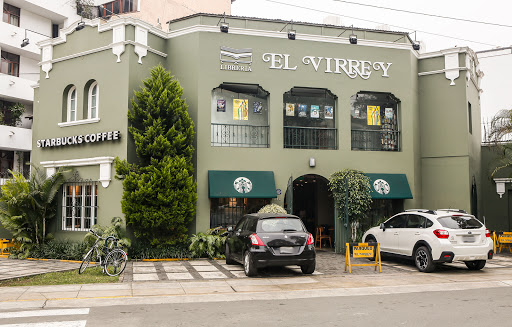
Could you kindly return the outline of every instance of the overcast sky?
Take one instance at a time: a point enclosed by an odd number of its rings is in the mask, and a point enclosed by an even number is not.
[[[362,6],[334,0],[236,0],[232,5],[232,15],[322,23],[325,17],[331,15],[341,16],[341,25],[368,28],[376,28],[384,24],[389,25],[391,30],[408,32],[417,31],[417,40],[424,42],[426,52],[454,47],[468,46],[477,52],[498,47],[507,47],[512,45],[512,0],[436,0],[422,1],[400,0],[349,0],[351,2],[444,16],[511,26],[503,27],[453,20]],[[507,94],[511,88],[510,76],[512,76],[512,57],[509,50],[509,55],[480,59],[481,69],[486,74],[481,85],[484,90],[481,97],[482,117],[489,117],[501,109],[512,109],[511,97],[504,98],[502,94]]]

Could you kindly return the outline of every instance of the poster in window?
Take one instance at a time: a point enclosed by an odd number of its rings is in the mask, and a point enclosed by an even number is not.
[[[294,116],[295,106],[295,104],[291,103],[286,103],[286,116]]]
[[[260,101],[257,101],[253,102],[253,113],[260,114],[262,113],[263,107],[262,102]]]
[[[394,117],[394,113],[393,108],[385,108],[385,118],[388,119],[393,119]]]
[[[233,119],[236,120],[248,120],[248,99],[233,99]]]
[[[325,119],[333,119],[333,107],[331,106],[325,106],[324,108],[325,110],[325,114],[324,112]]]
[[[301,117],[307,117],[307,105],[305,104],[299,104],[298,107],[298,116]]]
[[[379,126],[381,125],[380,118],[380,106],[367,106],[367,124],[370,126]]]
[[[311,118],[318,118],[320,117],[319,112],[319,106],[317,105],[311,105]]]
[[[222,99],[218,99],[217,102],[217,112],[225,112],[226,110],[226,100]]]

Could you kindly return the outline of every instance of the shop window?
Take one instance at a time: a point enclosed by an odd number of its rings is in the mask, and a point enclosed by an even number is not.
[[[87,105],[83,108],[87,108],[87,112],[84,116],[88,118],[89,119],[95,119],[99,117],[98,115],[99,103],[99,87],[97,82],[93,80],[87,83],[85,88],[85,92],[84,93],[88,95],[87,98]]]
[[[0,178],[3,179],[8,178],[12,178],[12,174],[8,171],[13,171],[14,165],[14,151],[2,151],[4,150],[0,151]]]
[[[62,212],[62,229],[72,231],[86,231],[90,229],[92,225],[97,224],[98,192],[97,186],[95,182],[78,182],[76,183],[66,183],[63,187]]]
[[[336,108],[335,104],[337,97],[328,90],[324,89],[298,87],[294,87],[283,95],[283,117],[284,129],[283,134],[284,144],[284,148],[310,149],[337,149]]]
[[[67,119],[66,121],[70,122],[78,120],[77,119],[77,95],[76,88],[77,87],[73,86],[69,89],[67,99]]]
[[[116,0],[111,2],[103,4],[99,6],[99,16],[102,17],[107,17],[116,14],[120,14],[132,12],[136,11],[136,9],[134,5],[134,0]]]
[[[9,75],[19,77],[19,73],[20,57],[19,55],[13,54],[6,51],[1,51],[0,69],[0,73]]]
[[[245,214],[256,213],[264,206],[270,203],[270,199],[246,198],[211,198],[210,201],[211,206],[210,211],[210,228],[221,227],[234,226]]]
[[[400,101],[392,93],[369,92],[360,92],[351,97],[351,136],[352,150],[375,151],[400,151],[400,140],[398,108]]]
[[[6,3],[4,3],[3,6],[3,22],[19,27],[20,25],[20,8],[14,6]]]
[[[269,147],[269,140],[268,101],[269,93],[256,84],[246,84],[224,83],[212,91],[211,116],[211,146],[242,147],[254,147],[265,148]]]

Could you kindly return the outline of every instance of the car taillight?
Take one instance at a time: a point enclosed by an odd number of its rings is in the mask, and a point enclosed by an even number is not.
[[[486,231],[485,236],[490,238],[490,232],[487,228]]]
[[[437,236],[435,237],[437,237],[441,239],[448,239],[449,237],[449,232],[445,230],[439,229],[437,229],[432,232]]]
[[[251,243],[252,245],[259,246],[263,246],[265,245],[262,240],[261,240],[257,234],[252,234],[250,235]]]
[[[310,233],[308,233],[308,239],[306,245],[312,245],[314,244],[314,240],[312,234]]]

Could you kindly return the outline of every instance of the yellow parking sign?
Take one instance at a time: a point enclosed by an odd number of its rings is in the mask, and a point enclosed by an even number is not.
[[[379,266],[379,272],[382,272],[381,262],[380,247],[380,243],[346,243],[345,264],[345,272],[349,267],[349,273],[351,273],[351,266],[374,266],[376,271]],[[350,259],[352,255],[353,258],[371,258],[375,257],[375,262],[370,264],[352,264]]]
[[[372,258],[374,254],[374,247],[372,246],[354,246],[352,251],[354,259],[355,258]]]

